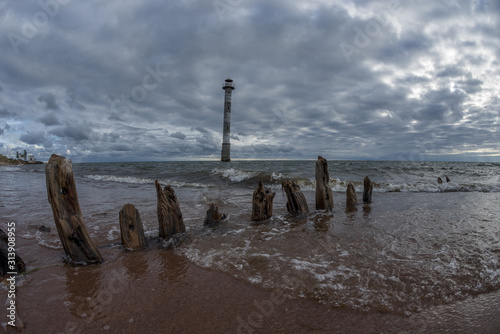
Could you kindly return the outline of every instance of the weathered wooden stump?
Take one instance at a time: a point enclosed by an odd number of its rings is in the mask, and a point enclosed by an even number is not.
[[[167,185],[163,189],[157,179],[155,182],[157,193],[157,210],[159,226],[159,237],[168,240],[176,234],[181,233],[185,233],[186,231],[177,197],[172,187]]]
[[[4,233],[6,232],[0,228],[0,276],[5,275],[10,272],[21,273],[26,270],[26,266],[24,262],[19,255],[15,252],[14,258],[14,262],[9,262],[9,255],[15,247],[11,247],[9,251],[9,238],[8,233]],[[16,238],[11,234],[11,246],[13,245],[12,241]]]
[[[358,201],[354,186],[353,185],[351,182],[349,182],[347,187],[346,196],[346,206],[349,207],[354,206],[359,203],[358,202]]]
[[[64,157],[53,154],[50,159],[45,169],[46,173],[46,183],[49,203],[51,204],[56,227],[64,249],[71,259],[76,264],[101,263],[103,259],[96,246],[90,238],[84,222],[82,213],[80,209],[75,182],[73,177],[72,164],[71,160]]]
[[[363,202],[366,203],[371,203],[372,199],[373,185],[371,182],[371,181],[367,175],[364,179],[364,183]]]
[[[287,197],[287,203],[286,205],[288,212],[294,215],[307,214],[309,211],[306,199],[300,188],[294,181],[290,180],[284,180],[282,183],[282,188],[285,192]]]
[[[268,190],[264,190],[263,182],[259,181],[257,189],[253,192],[252,205],[252,221],[259,221],[267,219],[273,215],[273,200],[276,194],[272,192],[270,187]]]
[[[332,210],[334,206],[333,201],[332,191],[329,185],[330,178],[328,168],[327,160],[320,156],[319,155],[316,164],[315,174],[316,182],[316,194],[315,198],[316,202],[316,210]]]
[[[206,226],[212,226],[216,225],[226,218],[226,215],[222,214],[219,213],[218,208],[217,206],[212,203],[206,213],[206,216],[203,225]]]
[[[140,216],[139,212],[134,205],[130,204],[125,204],[122,208],[119,213],[119,218],[121,235],[121,239],[122,243],[125,248],[134,250],[137,249],[143,249],[146,244],[143,226]]]

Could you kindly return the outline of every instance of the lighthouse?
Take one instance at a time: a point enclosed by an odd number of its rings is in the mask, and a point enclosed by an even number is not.
[[[224,109],[223,136],[222,150],[221,155],[221,161],[226,162],[230,161],[230,131],[231,109],[231,102],[232,92],[235,88],[234,84],[232,79],[228,78],[223,85],[222,88],[225,92]]]

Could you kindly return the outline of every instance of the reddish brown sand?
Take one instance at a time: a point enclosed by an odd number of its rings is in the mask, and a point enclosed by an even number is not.
[[[144,251],[126,253],[113,259],[112,255],[117,249],[102,248],[103,256],[109,260],[99,266],[73,267],[61,263],[61,250],[49,250],[38,245],[35,240],[18,240],[18,250],[31,268],[49,264],[50,266],[29,273],[17,291],[18,316],[25,323],[23,333],[500,333],[500,293],[496,292],[482,295],[449,305],[440,305],[405,318],[393,314],[365,313],[349,310],[333,309],[309,299],[290,299],[279,291],[266,290],[218,272],[201,268],[170,250],[154,247]],[[1,305],[6,299],[6,292],[2,290],[0,294]],[[13,328],[7,327],[7,332],[15,332]]]

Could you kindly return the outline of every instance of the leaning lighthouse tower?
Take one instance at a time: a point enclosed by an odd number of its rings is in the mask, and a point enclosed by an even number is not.
[[[224,109],[223,137],[221,157],[221,161],[225,162],[230,161],[230,131],[231,109],[231,102],[232,92],[235,88],[234,84],[232,79],[228,78],[225,82],[222,88],[225,92]]]

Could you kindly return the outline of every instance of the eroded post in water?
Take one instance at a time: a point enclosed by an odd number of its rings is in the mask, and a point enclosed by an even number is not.
[[[252,221],[259,221],[267,219],[273,215],[273,201],[276,194],[271,191],[271,188],[265,191],[262,181],[259,181],[257,189],[253,192],[252,203]]]
[[[122,208],[119,213],[119,218],[121,235],[121,239],[122,243],[125,248],[133,250],[138,249],[142,249],[146,246],[144,231],[142,221],[139,212],[134,205],[130,204],[125,204]]]
[[[346,196],[346,206],[349,207],[356,206],[354,205],[358,204],[358,201],[354,186],[353,185],[351,182],[349,182],[347,187]]]
[[[206,213],[206,216],[203,225],[206,226],[214,226],[221,222],[222,220],[226,218],[226,214],[220,214],[218,210],[218,207],[212,203]]]
[[[294,181],[290,180],[284,180],[282,183],[282,188],[285,192],[287,197],[287,202],[286,206],[289,213],[293,215],[307,214],[309,211],[306,199],[300,188]]]
[[[50,159],[46,167],[46,182],[48,198],[52,208],[55,224],[64,249],[71,259],[75,264],[100,263],[103,259],[100,253],[88,234],[79,205],[76,187],[73,174],[71,160],[64,157],[53,154]]]
[[[316,210],[332,210],[334,206],[333,201],[332,191],[329,185],[330,178],[328,168],[327,160],[320,156],[319,155],[316,164],[315,176],[316,180],[316,197],[315,195],[316,203]]]
[[[157,193],[157,210],[159,226],[159,237],[164,239],[167,241],[176,234],[181,233],[185,233],[186,231],[177,197],[172,187],[167,185],[162,189],[158,180],[155,180],[155,184]]]
[[[371,181],[367,175],[364,179],[364,183],[363,202],[366,203],[371,203],[372,199],[373,185],[371,182]]]

